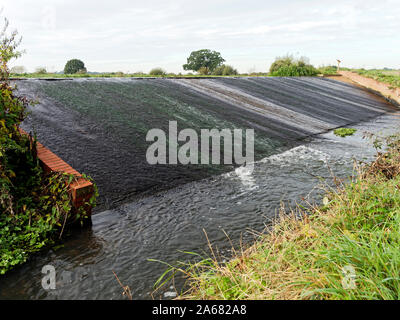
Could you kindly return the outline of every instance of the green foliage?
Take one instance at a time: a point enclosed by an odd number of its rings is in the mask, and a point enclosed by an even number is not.
[[[277,57],[273,63],[271,65],[269,71],[271,73],[277,72],[280,68],[284,67],[288,67],[296,63],[293,57],[294,56],[287,55],[288,56],[278,57]]]
[[[339,128],[334,130],[334,134],[337,136],[344,137],[353,135],[357,130],[352,128]]]
[[[4,21],[4,25],[2,29],[0,29],[0,80],[8,79],[9,74],[8,63],[13,59],[17,58],[21,56],[22,52],[17,50],[17,47],[20,45],[22,38],[18,38],[18,32],[15,30],[8,35],[7,30],[9,26],[9,22],[5,17]]]
[[[214,76],[215,75],[223,76],[238,75],[238,71],[231,66],[229,65],[222,65],[218,67],[213,71]]]
[[[400,70],[379,70],[375,69],[369,70],[361,69],[357,69],[355,70],[351,70],[363,76],[371,78],[381,82],[390,84],[393,88],[400,88]]]
[[[61,238],[66,224],[72,222],[71,216],[72,210],[69,187],[74,178],[70,175],[55,173],[45,176],[42,171],[36,156],[36,142],[34,138],[22,134],[19,130],[20,123],[25,119],[27,106],[32,102],[16,94],[16,86],[11,85],[9,79],[9,72],[7,64],[11,59],[20,56],[16,49],[19,43],[15,39],[17,33],[15,32],[8,38],[5,28],[1,36],[0,54],[1,60],[2,76],[0,84],[0,274],[3,274],[17,265],[26,261],[31,254],[54,243]],[[76,217],[83,221],[86,215],[83,208],[76,212]],[[89,202],[94,205],[95,196]]]
[[[150,76],[164,76],[166,75],[166,71],[161,68],[157,67],[158,68],[153,68],[149,73]]]
[[[64,68],[64,74],[75,74],[79,72],[80,71],[84,71],[84,73],[86,73],[86,69],[84,64],[81,60],[77,59],[72,59],[67,62]]]
[[[336,75],[337,73],[337,67],[335,66],[323,66],[318,68],[319,73],[325,75]]]
[[[277,57],[275,61],[272,64],[270,68],[270,75],[273,76],[315,76],[319,73],[317,69],[309,63],[308,58],[302,56],[300,59],[296,59],[292,56],[288,55],[283,57]]]
[[[201,74],[207,75],[211,73],[225,61],[221,56],[219,52],[208,50],[210,49],[201,49],[203,50],[193,51],[187,59],[187,63],[183,65],[183,69],[186,70],[201,71]]]

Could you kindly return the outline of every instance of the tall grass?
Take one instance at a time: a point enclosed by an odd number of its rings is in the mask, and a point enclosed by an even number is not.
[[[225,264],[220,264],[214,254],[209,258],[197,263],[170,269],[169,271],[182,272],[188,277],[189,290],[181,295],[181,299],[371,299],[400,299],[400,137],[390,137],[388,152],[378,153],[377,158],[373,163],[361,166],[356,165],[356,176],[345,184],[337,182],[337,188],[331,188],[324,198],[324,205],[320,207],[298,208],[287,213],[283,210],[271,230],[260,236],[256,243],[246,250],[237,251],[234,259]]]

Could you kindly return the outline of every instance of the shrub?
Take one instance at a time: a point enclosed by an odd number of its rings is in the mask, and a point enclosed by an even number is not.
[[[215,75],[223,76],[236,75],[238,74],[238,71],[231,66],[229,65],[223,65],[216,68],[213,73]]]
[[[37,69],[36,67],[35,73],[40,74],[46,74],[47,72],[46,68],[42,67],[38,67]]]
[[[155,68],[153,68],[149,73],[149,75],[154,76],[164,76],[166,75],[166,71],[163,69],[159,67]]]
[[[337,67],[335,66],[322,66],[318,68],[319,73],[323,74],[324,75],[333,75],[337,74]]]
[[[64,68],[64,74],[73,74],[77,73],[81,70],[85,70],[85,74],[86,73],[86,69],[84,64],[81,60],[77,59],[72,59],[67,62]]]
[[[271,64],[269,72],[272,74],[273,73],[277,72],[280,68],[284,67],[288,67],[295,64],[295,60],[294,60],[293,56],[287,55],[288,56],[279,57],[278,56],[272,64]]]
[[[270,75],[273,76],[315,76],[319,73],[317,69],[309,63],[309,59],[305,57],[301,57],[300,59],[296,59],[292,56],[288,55],[283,57],[278,57],[272,64],[270,68]]]
[[[318,72],[313,66],[304,66],[293,65],[289,66],[284,66],[280,68],[276,71],[269,75],[275,76],[279,76],[283,77],[288,76],[315,76],[319,73]]]
[[[206,67],[201,67],[197,72],[199,73],[197,74],[204,75],[208,75],[210,70]]]

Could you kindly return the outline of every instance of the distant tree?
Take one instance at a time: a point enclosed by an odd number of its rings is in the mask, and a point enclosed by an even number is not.
[[[197,72],[201,71],[202,74],[208,74],[212,73],[215,69],[223,64],[224,60],[219,52],[208,50],[210,49],[201,49],[203,50],[193,51],[187,59],[187,63],[183,65],[183,70],[192,70]]]
[[[154,76],[164,76],[166,75],[166,71],[163,69],[158,67],[153,69],[149,72],[149,75]]]
[[[35,73],[40,74],[46,74],[47,72],[46,68],[44,67],[39,67],[35,69]]]
[[[14,74],[21,74],[26,73],[26,68],[23,66],[15,66],[11,68],[10,72]]]
[[[64,69],[64,74],[73,74],[77,73],[82,70],[84,70],[86,74],[86,72],[87,72],[84,64],[81,60],[77,59],[72,59],[67,62]]]
[[[238,73],[238,71],[231,66],[229,65],[221,65],[214,70],[213,74],[215,75],[226,76],[233,75],[237,75]]]

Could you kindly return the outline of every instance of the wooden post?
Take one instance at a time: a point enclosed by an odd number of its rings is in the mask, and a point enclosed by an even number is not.
[[[340,70],[340,66],[341,60],[337,59],[338,64],[337,71],[339,74]]]

